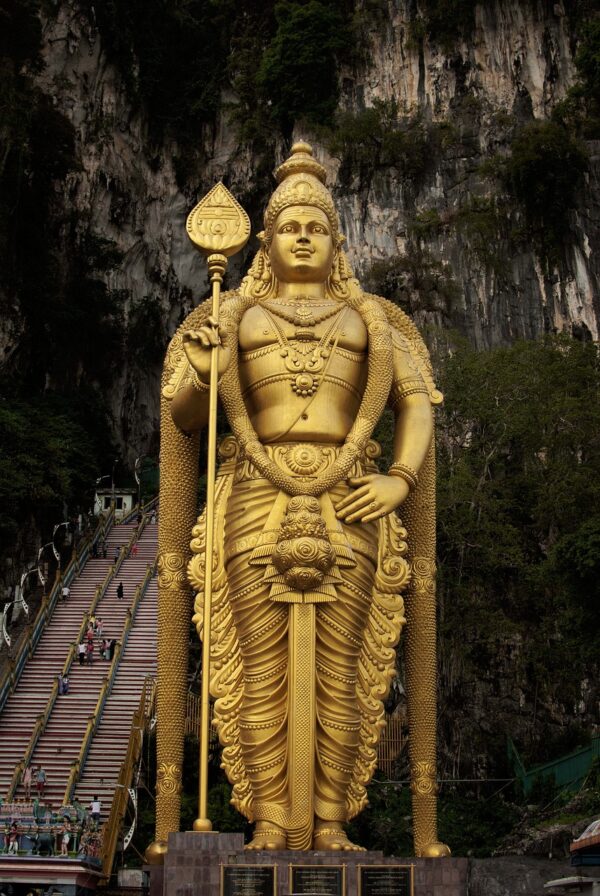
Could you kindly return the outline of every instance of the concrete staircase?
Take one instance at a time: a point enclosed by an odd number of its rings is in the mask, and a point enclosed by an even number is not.
[[[100,725],[94,737],[82,776],[76,789],[76,798],[84,805],[88,805],[96,794],[100,800],[102,808],[102,821],[108,815],[120,768],[126,752],[132,717],[138,706],[143,683],[146,676],[156,674],[157,638],[157,581],[153,578],[139,607],[119,667],[112,691],[105,705]]]
[[[61,672],[71,645],[76,641],[84,615],[89,611],[97,586],[101,584],[114,560],[115,552],[129,540],[136,525],[132,523],[113,527],[107,537],[107,558],[89,559],[71,588],[69,599],[58,604],[34,654],[28,661],[15,691],[10,696],[0,719],[0,796],[6,795],[16,765],[24,756],[37,718],[45,709],[56,676]],[[101,722],[96,732],[76,795],[86,805],[97,792],[103,802],[103,817],[108,813],[118,771],[125,754],[133,713],[138,704],[145,676],[156,674],[156,635],[157,589],[155,579],[151,581],[139,604],[126,646],[119,663],[111,693],[106,702]],[[95,643],[94,663],[81,665],[75,660],[69,673],[69,693],[57,697],[46,727],[39,739],[32,757],[32,766],[42,765],[46,771],[47,781],[44,801],[55,811],[61,806],[72,764],[77,760],[89,717],[94,711],[110,662],[100,658],[98,638]],[[157,526],[149,523],[141,535],[136,556],[127,557],[97,606],[95,616],[103,622],[103,637],[119,641],[136,588],[143,581],[148,564],[153,564],[156,556]],[[123,582],[124,598],[119,601],[116,589],[119,582]],[[25,795],[20,784],[15,795],[18,800]]]

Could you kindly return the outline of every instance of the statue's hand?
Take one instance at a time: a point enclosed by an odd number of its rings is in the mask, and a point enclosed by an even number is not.
[[[377,519],[389,513],[399,507],[406,498],[409,492],[409,486],[405,479],[378,474],[371,474],[349,479],[349,484],[356,489],[336,505],[337,517],[348,523],[357,521],[366,522]]]
[[[183,347],[188,359],[201,381],[208,383],[210,378],[210,367],[212,350],[213,346],[221,346],[218,358],[218,373],[219,379],[227,368],[231,359],[231,352],[226,343],[226,336],[224,331],[216,325],[213,318],[209,317],[204,325],[196,330],[190,330],[183,334]]]

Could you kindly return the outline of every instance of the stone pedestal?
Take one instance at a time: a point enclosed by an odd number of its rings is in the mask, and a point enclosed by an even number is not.
[[[386,857],[380,852],[363,852],[355,853],[315,851],[306,852],[294,851],[244,851],[243,834],[229,834],[185,832],[170,834],[164,867],[146,866],[150,879],[149,896],[220,896],[221,865],[277,865],[277,896],[287,896],[290,892],[289,865],[346,865],[346,896],[358,896],[358,865],[414,865],[414,896],[467,896],[468,859],[462,858],[429,859]]]

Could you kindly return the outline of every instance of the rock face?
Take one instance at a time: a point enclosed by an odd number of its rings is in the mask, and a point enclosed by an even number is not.
[[[518,894],[525,896],[546,896],[549,891],[543,886],[550,881],[573,876],[574,870],[566,862],[562,862],[522,857],[503,857],[494,859],[471,859],[469,869],[469,896],[514,896]]]
[[[311,140],[320,159],[327,165],[338,202],[350,257],[357,273],[364,276],[375,260],[388,260],[412,252],[441,263],[443,275],[454,283],[451,296],[422,295],[409,278],[405,285],[407,304],[419,324],[457,327],[480,348],[565,329],[598,339],[598,154],[595,145],[584,194],[573,199],[573,238],[559,257],[546,267],[533,247],[511,246],[501,219],[495,236],[486,235],[483,253],[477,219],[467,227],[454,226],[473,196],[488,197],[494,188],[478,171],[479,163],[506,143],[507,118],[546,117],[574,80],[572,25],[563,3],[498,1],[477,5],[473,36],[458,42],[450,52],[411,36],[415,0],[389,0],[386,13],[367,35],[369,64],[358,72],[344,72],[342,106],[354,114],[378,101],[396,102],[400,115],[421,114],[432,122],[448,122],[455,129],[449,146],[429,161],[417,184],[402,169],[375,166],[366,179],[344,171],[344,159],[334,158],[307,129],[297,128],[293,136]],[[64,2],[44,24],[44,69],[36,80],[75,127],[80,168],[68,175],[61,199],[87,220],[93,233],[112,241],[124,257],[105,277],[111,290],[123,291],[126,315],[146,296],[159,304],[165,339],[207,290],[206,269],[184,234],[185,216],[203,192],[222,176],[239,197],[255,192],[255,211],[267,197],[265,187],[254,189],[256,162],[247,146],[242,146],[225,114],[203,136],[207,163],[191,183],[178,184],[173,160],[178,148],[165,142],[158,153],[149,147],[143,112],[135,111],[120,76],[108,61],[99,35],[76,2]],[[159,363],[140,371],[124,355],[110,395],[117,437],[130,459],[148,448],[157,431]],[[0,335],[5,357],[9,355],[20,333],[17,314]],[[415,218],[434,211],[440,224],[430,233],[410,231]],[[235,282],[247,255],[231,266],[230,281]]]
[[[363,83],[356,83],[346,99],[353,107],[394,98],[405,111],[423,110],[435,120],[451,121],[459,131],[455,145],[433,164],[410,202],[402,188],[400,172],[377,178],[365,189],[340,196],[341,212],[356,269],[366,269],[373,258],[389,258],[406,250],[406,234],[414,212],[435,209],[443,220],[451,221],[473,196],[484,197],[490,188],[477,169],[482,160],[506,142],[505,116],[545,118],[563,97],[575,78],[569,20],[563,4],[513,3],[498,1],[477,5],[474,34],[449,55],[426,43],[415,48],[409,39],[412,2],[391,3],[389,23],[385,35],[372,34],[372,64]],[[474,236],[448,226],[426,244],[432,256],[448,264],[461,294],[450,316],[421,314],[423,324],[457,325],[481,348],[555,331],[582,330],[598,339],[598,231],[597,227],[598,179],[597,150],[593,147],[594,162],[589,175],[587,197],[574,197],[575,240],[559,261],[545,271],[532,249],[515,251],[498,231],[492,251],[503,262],[499,266],[476,250]]]

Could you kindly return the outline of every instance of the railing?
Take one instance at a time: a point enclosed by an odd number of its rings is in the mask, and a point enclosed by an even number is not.
[[[51,712],[58,694],[58,682],[55,680],[53,687],[44,712],[37,717],[24,757],[16,766],[12,777],[6,797],[6,802],[13,802],[15,793],[24,770],[30,764],[32,756],[38,741],[46,726]]]
[[[102,848],[101,858],[103,877],[110,877],[120,829],[127,807],[129,792],[135,770],[140,758],[143,742],[144,734],[152,717],[156,690],[156,681],[149,675],[145,680],[139,704],[133,719],[125,758],[121,766],[109,817],[103,827]]]
[[[154,574],[154,567],[149,565],[142,583],[137,586],[132,604],[128,611],[121,639],[116,645],[114,655],[109,670],[108,675],[104,678],[94,711],[89,717],[77,760],[72,764],[63,799],[63,805],[69,805],[71,801],[75,787],[79,780],[87,759],[92,740],[99,725],[106,701],[111,692],[121,657],[125,649],[133,622],[141,599],[147,588],[149,582]]]
[[[137,503],[130,512],[121,519],[121,524],[127,524],[137,518],[138,513],[147,514],[157,507],[158,503],[158,496],[154,497],[140,507]]]
[[[32,655],[48,623],[52,616],[62,588],[64,584],[69,585],[74,578],[80,574],[82,567],[89,556],[90,548],[107,530],[113,522],[113,510],[100,522],[91,538],[86,537],[79,547],[62,575],[58,575],[49,595],[44,597],[35,619],[21,634],[15,646],[14,659],[9,660],[8,665],[0,680],[0,712],[2,711],[8,697],[14,690],[19,680],[26,662]]]
[[[396,770],[396,763],[402,751],[408,743],[408,738],[406,735],[407,722],[399,716],[395,715],[391,715],[386,717],[386,726],[381,735],[377,750],[377,754],[378,758],[377,763],[379,769],[385,774],[387,778],[393,778]]]
[[[57,675],[44,711],[38,716],[23,758],[17,765],[13,774],[6,799],[9,801],[13,800],[21,776],[23,771],[31,762],[32,757],[40,737],[46,728],[48,721],[55,704],[58,693],[58,677]],[[61,674],[64,679],[68,674],[76,654],[76,646],[72,645],[67,655]]]
[[[17,765],[14,771],[9,788],[7,799],[13,798],[23,771],[29,764],[40,737],[44,731],[58,695],[58,678],[54,684],[43,713],[38,716],[23,758]],[[61,674],[63,678],[68,675],[77,654],[77,645],[84,639],[89,623],[90,618],[95,614],[96,607],[99,601],[104,594],[112,577],[112,566],[107,573],[103,582],[96,590],[90,608],[84,615],[77,638],[76,642],[72,644],[67,655]],[[119,562],[123,562],[121,556]],[[122,649],[118,644],[118,650]],[[91,543],[95,541],[96,535]]]
[[[201,697],[188,690],[186,704],[185,735],[199,737],[201,718]]]
[[[508,751],[516,776],[520,780],[525,796],[529,795],[536,781],[550,780],[555,787],[563,789],[569,788],[574,790],[581,787],[594,762],[600,758],[600,735],[590,739],[589,745],[573,752],[543,764],[538,765],[526,770],[515,745],[509,736],[508,741]]]
[[[114,580],[124,561],[130,554],[131,548],[136,539],[135,531],[130,537],[127,543],[119,548],[119,554],[116,560],[109,568],[102,583],[96,588],[95,595],[89,610],[83,620],[78,637],[79,642],[84,638],[90,618],[95,614],[98,603],[102,600],[106,593],[111,582]]]

